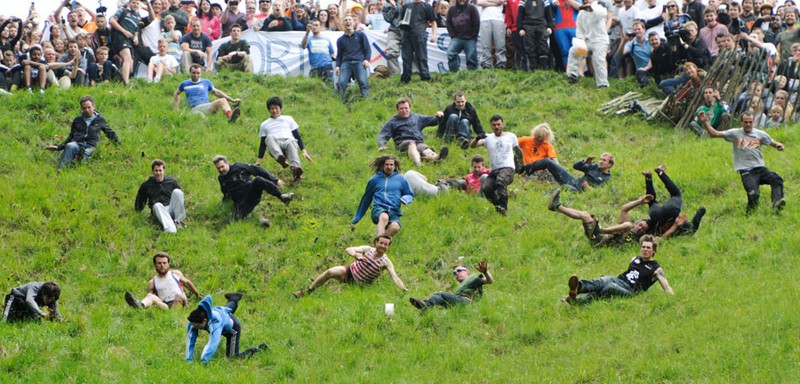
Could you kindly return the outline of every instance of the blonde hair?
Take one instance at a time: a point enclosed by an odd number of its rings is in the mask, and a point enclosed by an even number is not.
[[[551,142],[555,139],[551,128],[548,123],[543,123],[536,126],[531,130],[531,134],[534,139],[538,139],[538,141],[545,142]]]

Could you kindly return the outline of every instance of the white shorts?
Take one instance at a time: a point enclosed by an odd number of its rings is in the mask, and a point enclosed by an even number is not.
[[[211,112],[212,104],[214,103],[206,103],[195,106],[191,109],[191,113],[196,114],[208,114]]]

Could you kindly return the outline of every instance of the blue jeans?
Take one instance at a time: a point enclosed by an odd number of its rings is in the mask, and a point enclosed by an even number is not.
[[[445,126],[444,138],[445,142],[452,142],[454,133],[458,137],[469,139],[470,135],[470,124],[468,119],[459,119],[458,115],[454,114],[450,114],[447,118]]]
[[[69,164],[78,154],[82,150],[84,151],[83,162],[89,159],[93,153],[96,147],[90,146],[84,142],[70,142],[65,145],[59,165],[59,169]]]
[[[477,45],[477,40],[466,40],[455,38],[451,38],[447,53],[449,72],[457,72],[460,68],[460,59],[459,54],[462,50],[466,57],[468,70],[474,70],[478,68]]]
[[[587,302],[597,298],[624,297],[632,296],[634,292],[630,285],[617,277],[611,276],[605,276],[589,280],[581,280],[579,294],[586,294],[586,296],[580,298],[582,302]]]
[[[429,306],[437,306],[447,307],[460,304],[470,304],[471,300],[463,296],[456,295],[451,293],[441,292],[437,292],[428,299],[423,301]]]
[[[688,82],[689,78],[683,75],[678,77],[662,80],[658,85],[663,92],[668,95],[672,94],[676,89],[682,86]]]
[[[358,83],[363,97],[369,97],[370,94],[366,68],[363,67],[362,62],[353,60],[355,61],[349,61],[343,62],[341,66],[337,85],[339,92],[343,99],[345,98],[347,88],[349,84],[351,77],[354,77]]]
[[[582,187],[574,177],[562,166],[551,159],[548,158],[539,160],[524,166],[524,170],[527,174],[531,174],[534,172],[546,169],[553,175],[553,177],[560,185],[576,192],[582,192]]]

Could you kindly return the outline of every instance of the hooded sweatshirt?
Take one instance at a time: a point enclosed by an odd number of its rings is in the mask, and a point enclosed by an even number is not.
[[[206,312],[208,320],[203,330],[209,332],[210,336],[208,341],[202,350],[201,362],[206,365],[214,355],[219,345],[222,335],[230,333],[233,327],[230,313],[232,309],[222,306],[212,307],[212,299],[210,295],[206,295],[198,304],[198,308],[202,308]],[[199,330],[189,323],[186,335],[186,361],[193,361],[194,349]]]
[[[405,177],[396,171],[387,177],[381,170],[369,180],[355,215],[352,221],[353,224],[358,223],[363,217],[372,202],[374,208],[380,208],[394,213],[398,216],[402,215],[400,208],[401,202],[407,205],[413,201],[414,195]]]

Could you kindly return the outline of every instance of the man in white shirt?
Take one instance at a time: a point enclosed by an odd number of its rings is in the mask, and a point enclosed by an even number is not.
[[[510,132],[504,132],[504,121],[501,115],[495,113],[490,120],[493,133],[483,138],[477,137],[469,144],[473,148],[483,145],[487,148],[490,161],[491,171],[483,184],[481,191],[495,207],[496,211],[502,215],[507,215],[508,191],[507,186],[513,182],[516,166],[515,149],[521,154],[516,135]]]
[[[263,160],[264,154],[268,148],[270,156],[274,158],[283,168],[291,167],[295,182],[299,182],[304,171],[301,166],[298,150],[302,153],[303,157],[312,162],[313,160],[306,150],[302,139],[299,132],[299,126],[291,116],[286,115],[282,115],[282,100],[278,97],[271,97],[267,102],[267,107],[270,113],[270,118],[266,120],[261,124],[259,132],[260,138],[260,143],[256,165],[260,165]]]

